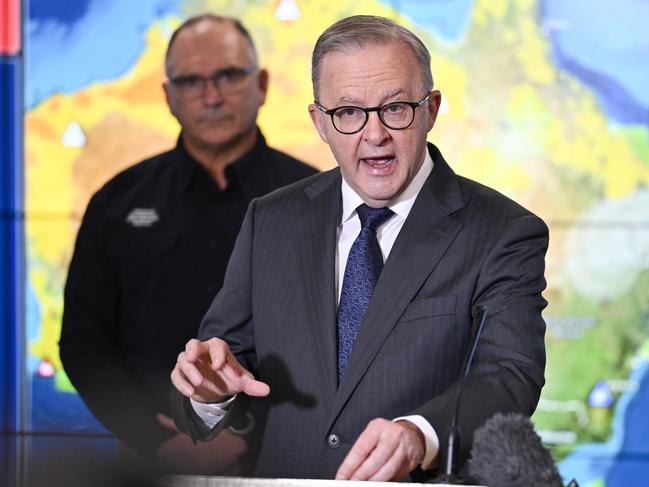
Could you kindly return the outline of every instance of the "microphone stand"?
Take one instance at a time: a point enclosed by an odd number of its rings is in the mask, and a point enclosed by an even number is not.
[[[441,450],[440,455],[440,461],[439,465],[442,473],[434,480],[439,483],[450,484],[463,484],[463,479],[455,474],[459,455],[461,438],[459,429],[457,423],[462,395],[466,381],[472,366],[476,354],[477,348],[487,317],[488,307],[485,305],[480,324],[473,342],[462,379],[458,392],[453,416],[451,425],[447,433],[445,444],[446,448]]]

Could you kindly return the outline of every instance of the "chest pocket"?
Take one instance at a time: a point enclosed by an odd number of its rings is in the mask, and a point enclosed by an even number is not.
[[[399,321],[404,322],[435,317],[456,315],[457,295],[450,295],[448,296],[422,298],[411,302],[406,308]]]

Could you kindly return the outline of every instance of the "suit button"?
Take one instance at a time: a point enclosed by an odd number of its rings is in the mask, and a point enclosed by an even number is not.
[[[328,436],[327,441],[329,447],[333,449],[339,448],[341,443],[340,439],[337,434],[332,434]]]

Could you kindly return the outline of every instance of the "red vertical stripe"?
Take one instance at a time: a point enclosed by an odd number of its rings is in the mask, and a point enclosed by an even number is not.
[[[17,54],[20,50],[20,0],[0,0],[0,54],[11,55]]]

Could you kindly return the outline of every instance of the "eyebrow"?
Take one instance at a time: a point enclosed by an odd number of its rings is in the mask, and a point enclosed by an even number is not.
[[[358,104],[359,102],[355,99],[350,97],[344,96],[343,96],[339,98],[340,103],[341,102],[354,104]]]
[[[394,89],[396,90],[392,90],[385,93],[384,98],[387,99],[392,98],[402,93],[404,91],[401,89]]]
[[[380,104],[387,102],[384,100],[388,100],[402,93],[404,91],[401,89],[395,89],[384,93],[383,98],[384,102]],[[360,103],[356,98],[345,96],[339,98],[339,102],[360,105]]]
[[[208,75],[202,75],[197,73],[191,72],[184,74],[180,74],[172,77],[175,78],[201,77],[211,77],[224,72],[225,71],[242,69],[246,69],[239,66],[232,65],[228,65],[218,69],[214,71]]]

